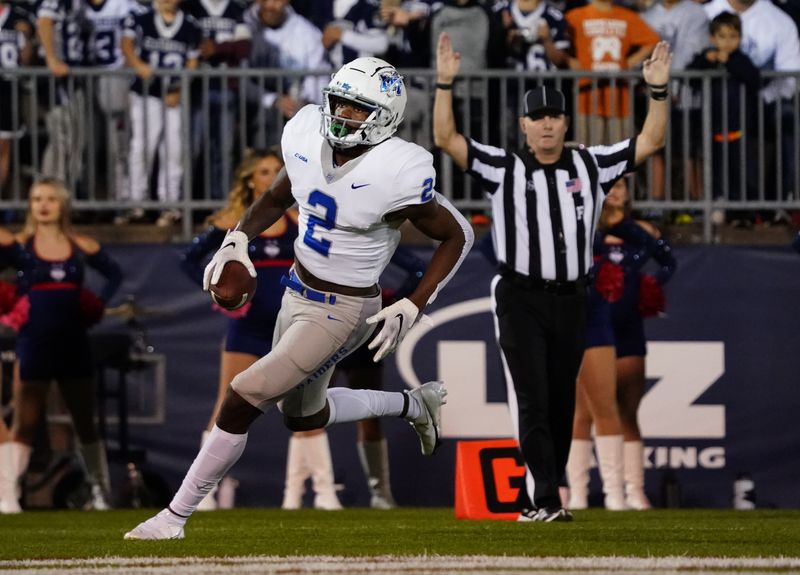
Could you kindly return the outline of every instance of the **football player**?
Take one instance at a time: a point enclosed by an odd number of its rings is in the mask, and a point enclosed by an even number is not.
[[[323,106],[305,105],[285,127],[281,146],[286,164],[267,193],[255,203],[225,240],[205,270],[204,288],[217,283],[227,262],[241,262],[255,278],[255,270],[248,256],[248,243],[297,201],[300,216],[294,266],[281,282],[286,288],[276,326],[273,349],[232,381],[217,422],[169,506],[125,535],[125,539],[178,539],[184,537],[184,525],[198,504],[243,453],[250,425],[272,406],[278,405],[288,429],[302,431],[382,416],[398,416],[410,422],[419,436],[423,455],[432,455],[439,442],[440,410],[447,392],[439,381],[427,383],[406,393],[328,387],[335,364],[368,339],[379,321],[384,325],[368,347],[377,350],[373,360],[379,361],[395,349],[462,262],[474,239],[469,223],[434,189],[435,175],[431,154],[420,146],[392,136],[403,118],[407,94],[402,78],[391,64],[376,58],[359,58],[340,68],[323,92]],[[410,295],[381,310],[379,278],[400,240],[399,226],[406,220],[439,244],[418,286]]]

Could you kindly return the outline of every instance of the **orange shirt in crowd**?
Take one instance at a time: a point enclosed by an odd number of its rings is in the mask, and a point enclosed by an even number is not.
[[[625,70],[627,58],[632,50],[647,45],[655,45],[660,39],[657,33],[636,13],[631,10],[618,6],[613,6],[608,10],[601,10],[592,4],[568,11],[566,17],[576,55],[582,69],[596,71],[616,71]],[[580,113],[612,117],[626,117],[629,113],[627,82],[618,82],[616,90],[612,91],[608,80],[598,79],[598,90],[592,103],[591,79],[585,79],[580,81],[579,109]]]

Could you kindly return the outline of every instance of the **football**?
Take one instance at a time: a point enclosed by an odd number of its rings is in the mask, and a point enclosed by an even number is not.
[[[257,287],[257,280],[250,275],[246,267],[238,261],[227,261],[224,266],[218,282],[210,286],[209,292],[214,303],[227,310],[235,310],[241,307],[251,300]]]

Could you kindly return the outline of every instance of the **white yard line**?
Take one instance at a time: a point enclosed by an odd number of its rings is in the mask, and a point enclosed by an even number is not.
[[[473,556],[431,556],[386,556],[364,557],[310,556],[260,556],[213,558],[191,557],[179,558],[139,557],[132,558],[112,557],[87,559],[0,561],[0,573],[42,575],[104,575],[108,574],[163,575],[193,574],[202,575],[222,574],[227,575],[236,574],[371,573],[441,573],[507,575],[522,573],[548,574],[583,573],[598,575],[625,573],[654,573],[659,575],[687,573],[694,575],[705,573],[716,575],[727,573],[740,575],[746,573],[800,572],[800,558],[732,558],[676,557],[641,558],[631,557],[533,557]]]

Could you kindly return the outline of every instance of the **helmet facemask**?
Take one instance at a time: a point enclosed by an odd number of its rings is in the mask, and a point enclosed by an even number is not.
[[[330,84],[323,91],[323,102],[321,108],[321,133],[334,148],[343,149],[359,146],[372,146],[380,143],[389,138],[394,134],[402,120],[406,101],[406,96],[401,77],[391,65],[379,59],[370,57],[357,59],[346,65],[332,77]],[[343,101],[369,113],[363,121],[336,116],[337,103]]]

